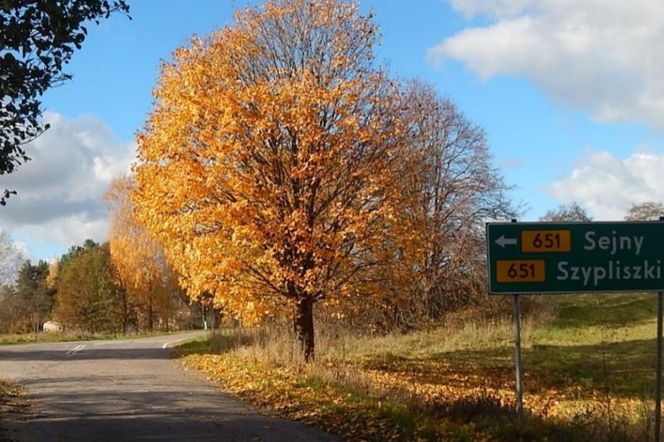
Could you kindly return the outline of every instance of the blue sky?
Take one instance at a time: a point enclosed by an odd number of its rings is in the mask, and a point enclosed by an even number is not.
[[[489,147],[507,182],[516,186],[512,197],[529,205],[523,220],[534,220],[557,204],[578,200],[597,219],[620,219],[631,203],[658,199],[664,188],[659,171],[664,167],[664,80],[659,78],[664,26],[664,11],[657,0],[625,2],[533,0],[428,0],[406,1],[370,0],[359,2],[364,11],[372,10],[383,34],[377,54],[398,77],[416,77],[434,85],[440,93],[453,99],[465,115],[486,130]],[[66,70],[74,75],[73,80],[47,93],[44,98],[45,117],[54,127],[32,145],[33,161],[3,183],[20,191],[0,213],[0,225],[25,246],[33,259],[57,257],[71,245],[87,238],[106,239],[107,221],[101,195],[114,174],[125,171],[133,157],[134,137],[147,118],[161,60],[169,59],[173,49],[187,44],[192,33],[204,35],[232,22],[232,10],[247,3],[242,1],[218,1],[130,0],[132,20],[119,15],[90,28],[87,39]],[[631,4],[627,13],[620,3]]]

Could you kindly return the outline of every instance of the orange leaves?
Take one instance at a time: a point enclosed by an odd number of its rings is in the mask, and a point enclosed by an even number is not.
[[[169,310],[173,291],[177,289],[177,275],[167,263],[161,246],[147,230],[137,222],[133,205],[129,199],[131,192],[135,189],[131,178],[123,177],[114,180],[106,196],[110,214],[111,226],[109,234],[110,257],[116,272],[116,279],[126,293],[125,308],[131,309],[135,307],[142,306],[149,310],[148,327],[152,328],[152,313],[162,309]],[[167,223],[161,227],[167,229],[171,226]]]
[[[283,297],[345,297],[353,291],[345,287],[367,277],[366,270],[391,262],[389,246],[401,241],[396,237],[409,229],[396,165],[408,154],[399,113],[399,97],[383,73],[374,69],[372,46],[378,33],[369,18],[360,15],[357,5],[330,0],[270,0],[262,9],[249,8],[237,14],[235,26],[222,29],[208,38],[193,40],[191,47],[175,51],[173,63],[163,65],[155,95],[157,102],[139,140],[139,160],[135,168],[136,188],[131,195],[138,219],[162,244],[168,260],[181,273],[184,285],[194,294],[205,291],[214,294],[216,303],[253,318],[289,308]]]
[[[404,379],[401,373],[391,373],[389,369],[399,369],[398,365],[385,367],[389,370],[368,370],[353,362],[332,359],[309,365],[287,364],[268,361],[265,355],[251,356],[252,352],[238,349],[220,355],[212,354],[194,354],[186,356],[182,361],[186,367],[203,371],[210,379],[221,384],[225,388],[256,404],[287,418],[302,421],[340,436],[342,440],[395,441],[460,440],[487,440],[487,434],[470,423],[459,424],[433,407],[437,404],[463,400],[465,393],[481,398],[483,393],[477,379],[471,379],[462,391],[453,380],[443,384],[427,384],[425,379]],[[511,404],[506,398],[505,408]],[[512,394],[506,391],[505,398]],[[465,378],[461,373],[459,379]]]
[[[255,351],[237,349],[221,355],[203,354],[185,356],[183,362],[186,367],[200,370],[227,389],[282,416],[311,424],[340,436],[344,440],[517,440],[520,429],[506,432],[513,418],[514,401],[512,368],[493,369],[493,374],[467,364],[430,358],[420,359],[392,358],[367,368],[356,360],[331,359],[308,365],[273,363],[263,354],[256,355]],[[569,400],[561,392],[554,389],[539,389],[526,395],[526,406],[530,414],[527,422],[534,427],[542,426],[541,432],[527,439],[540,440],[549,435],[564,434],[565,425],[574,426],[600,412],[604,397],[595,397],[586,402]],[[613,413],[634,412],[644,403],[633,400],[615,400]],[[578,440],[588,440],[581,433]]]
[[[317,426],[340,436],[345,440],[413,440],[399,427],[399,423],[382,415],[381,409],[369,401],[365,401],[335,385],[318,380],[315,374],[307,372],[306,368],[298,369],[265,363],[261,361],[238,357],[231,354],[223,355],[189,355],[183,361],[185,366],[204,371],[211,380],[221,383],[225,388],[260,406],[266,407],[283,416]]]

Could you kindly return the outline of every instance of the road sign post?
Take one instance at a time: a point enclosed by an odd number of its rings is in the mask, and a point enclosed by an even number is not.
[[[523,420],[523,395],[522,380],[521,347],[521,323],[520,319],[521,315],[520,302],[520,295],[516,294],[513,295],[514,307],[514,318],[515,326],[514,330],[515,338],[515,371],[516,375],[515,379],[516,411],[517,420],[520,424]]]
[[[655,417],[654,422],[655,442],[661,442],[661,388],[662,366],[662,339],[664,292],[658,292],[658,305],[657,312],[658,316],[657,321],[656,364],[655,401]]]
[[[515,362],[515,389],[516,405],[515,409],[517,418],[517,422],[521,423],[523,420],[523,396],[522,379],[521,336],[521,316],[520,299],[519,294],[513,294],[513,301],[514,336]],[[502,246],[511,245],[516,245],[516,239],[506,239],[502,236],[499,240]],[[516,223],[517,219],[512,219],[511,223]]]
[[[520,332],[520,310],[519,295],[524,294],[635,292],[658,292],[657,367],[655,393],[655,441],[660,442],[662,345],[662,314],[664,299],[664,222],[658,222],[534,223],[487,223],[487,269],[489,293],[494,295],[505,294],[514,295],[517,416],[521,421],[522,407]]]

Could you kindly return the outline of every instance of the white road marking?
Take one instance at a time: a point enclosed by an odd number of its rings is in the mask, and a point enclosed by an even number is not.
[[[188,340],[192,338],[188,338],[184,337],[186,338],[181,338],[164,343],[161,348],[164,349],[170,348],[171,347],[179,342],[187,341]]]
[[[78,352],[82,350],[87,346],[83,344],[80,344],[66,352],[67,355],[73,355]]]

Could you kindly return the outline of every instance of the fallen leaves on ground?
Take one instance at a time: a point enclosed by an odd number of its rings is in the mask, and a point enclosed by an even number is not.
[[[613,420],[613,425],[621,425],[620,431],[627,431],[628,426],[643,413],[644,401],[636,399],[612,398],[597,390],[575,398],[569,391],[562,392],[546,385],[538,385],[537,394],[525,394],[524,403],[529,415],[530,427],[522,428],[513,423],[514,397],[510,370],[497,370],[489,376],[468,367],[457,367],[438,360],[350,361],[332,361],[287,365],[232,353],[221,354],[190,354],[182,359],[186,367],[203,371],[210,379],[251,402],[280,416],[303,422],[340,436],[343,440],[387,441],[466,440],[470,441],[524,440],[537,440],[559,427],[565,429],[563,440],[580,440],[608,429],[599,427],[605,416]]]
[[[0,414],[3,418],[10,414],[22,414],[28,411],[29,405],[23,398],[24,396],[24,391],[22,387],[4,380],[0,380]]]
[[[270,409],[279,415],[315,426],[339,436],[344,440],[389,441],[420,440],[444,440],[450,429],[447,422],[437,422],[424,416],[412,416],[408,403],[399,404],[388,394],[379,394],[373,385],[365,385],[365,391],[359,391],[357,385],[348,387],[347,381],[324,379],[326,374],[320,365],[289,367],[229,354],[220,355],[194,354],[185,357],[183,361],[186,367],[204,371],[211,380],[219,383],[229,390],[259,406]],[[473,428],[472,424],[452,426],[455,433],[461,432],[472,440],[488,440],[488,436]],[[353,371],[361,369],[353,367]]]

